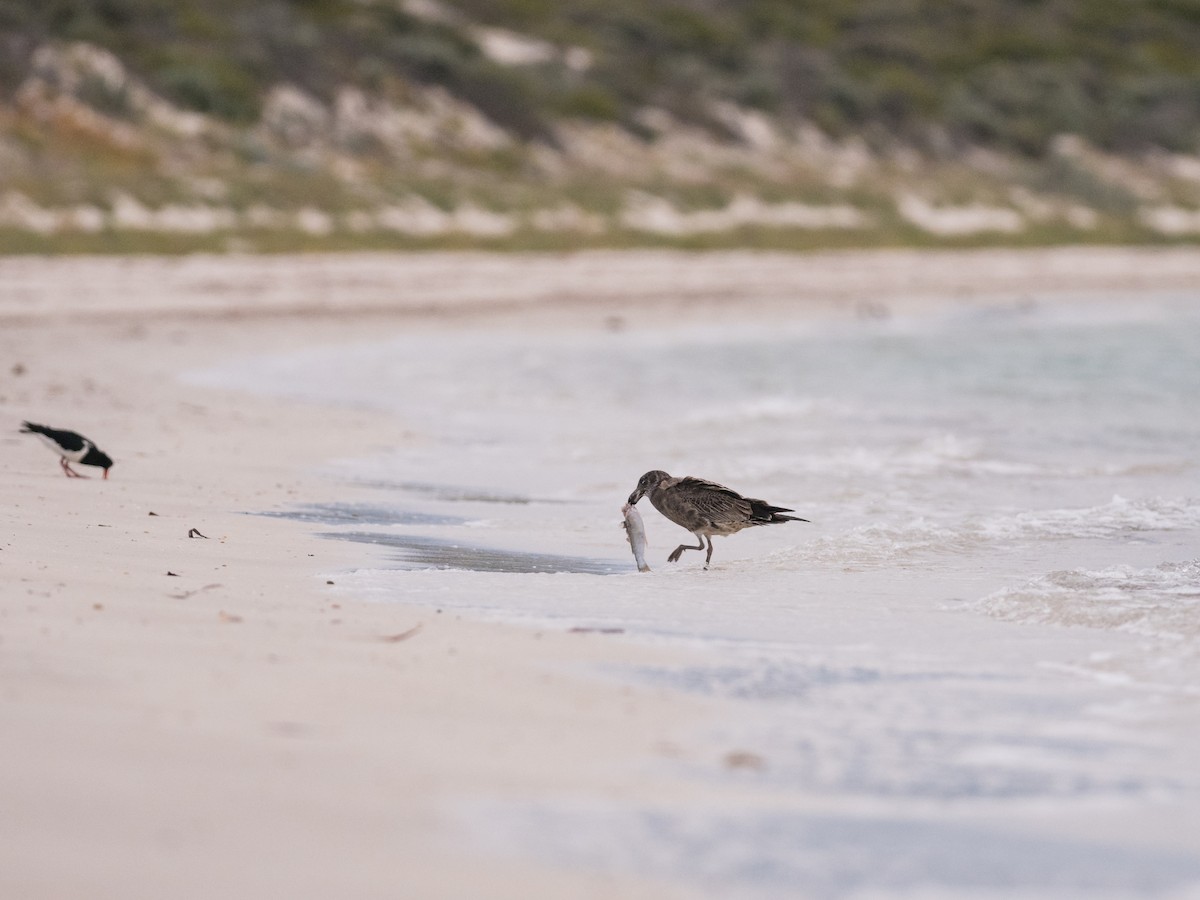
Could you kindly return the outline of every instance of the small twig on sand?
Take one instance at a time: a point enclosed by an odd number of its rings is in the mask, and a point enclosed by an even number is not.
[[[168,598],[182,600],[187,599],[201,592],[222,587],[222,585],[217,583],[209,584],[197,589],[185,591],[181,593],[169,594]]]
[[[414,636],[422,629],[423,623],[419,623],[408,630],[392,635],[382,636],[380,639],[385,642],[392,643],[398,643]]]

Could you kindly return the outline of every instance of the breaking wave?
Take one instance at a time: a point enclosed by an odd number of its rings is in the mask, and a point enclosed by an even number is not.
[[[744,425],[748,423],[766,423],[770,424],[816,418],[845,418],[863,413],[849,403],[825,397],[792,397],[777,395],[766,395],[723,406],[711,406],[685,415],[680,423],[685,426],[710,427],[716,425]]]
[[[970,553],[988,545],[1047,540],[1094,539],[1117,539],[1144,532],[1168,531],[1200,527],[1200,500],[1154,498],[1131,500],[1116,496],[1108,503],[1093,507],[1034,510],[960,521],[934,521],[922,516],[902,522],[877,522],[855,527],[837,534],[821,536],[806,544],[777,552],[772,558],[785,567],[788,561],[867,567]]]
[[[780,552],[775,557],[798,557],[803,562],[836,563],[852,566],[875,566],[915,559],[929,554],[965,552],[979,543],[974,536],[962,530],[936,524],[922,517],[906,523],[888,524],[878,523],[857,527],[837,535],[823,536],[802,547]]]
[[[1147,569],[1119,566],[1096,571],[1081,569],[1057,571],[1031,580],[1018,587],[1005,589],[986,596],[978,604],[981,610],[994,617],[1012,622],[1124,630],[1140,635],[1174,641],[1188,640],[1200,637],[1200,559],[1188,562],[1163,564]]]
[[[1200,501],[1188,498],[1148,498],[1134,501],[1115,495],[1109,503],[1091,508],[1032,510],[991,518],[979,524],[978,530],[984,538],[1006,540],[1040,538],[1110,538],[1140,532],[1200,527]]]

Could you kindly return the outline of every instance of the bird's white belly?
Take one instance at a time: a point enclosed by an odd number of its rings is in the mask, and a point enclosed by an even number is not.
[[[86,442],[82,448],[78,450],[64,450],[57,442],[45,435],[38,433],[35,435],[47,446],[57,454],[69,461],[78,462],[87,454],[89,448]]]

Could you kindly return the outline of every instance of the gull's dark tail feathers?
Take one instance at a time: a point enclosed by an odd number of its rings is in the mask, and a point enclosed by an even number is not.
[[[784,513],[794,512],[790,509],[772,506],[764,501],[746,498],[751,505],[751,523],[759,525],[783,523],[790,521],[809,522],[810,520],[794,516],[780,515]]]

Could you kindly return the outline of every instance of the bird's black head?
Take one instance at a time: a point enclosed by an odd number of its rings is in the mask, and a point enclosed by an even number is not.
[[[641,498],[651,491],[661,483],[671,477],[667,472],[660,470],[653,470],[644,474],[639,480],[635,489],[630,495],[627,502],[631,505],[636,504]]]
[[[87,453],[79,460],[79,464],[100,467],[104,469],[104,478],[107,479],[108,475],[108,471],[114,464],[112,459],[106,454],[97,448],[92,446]]]

